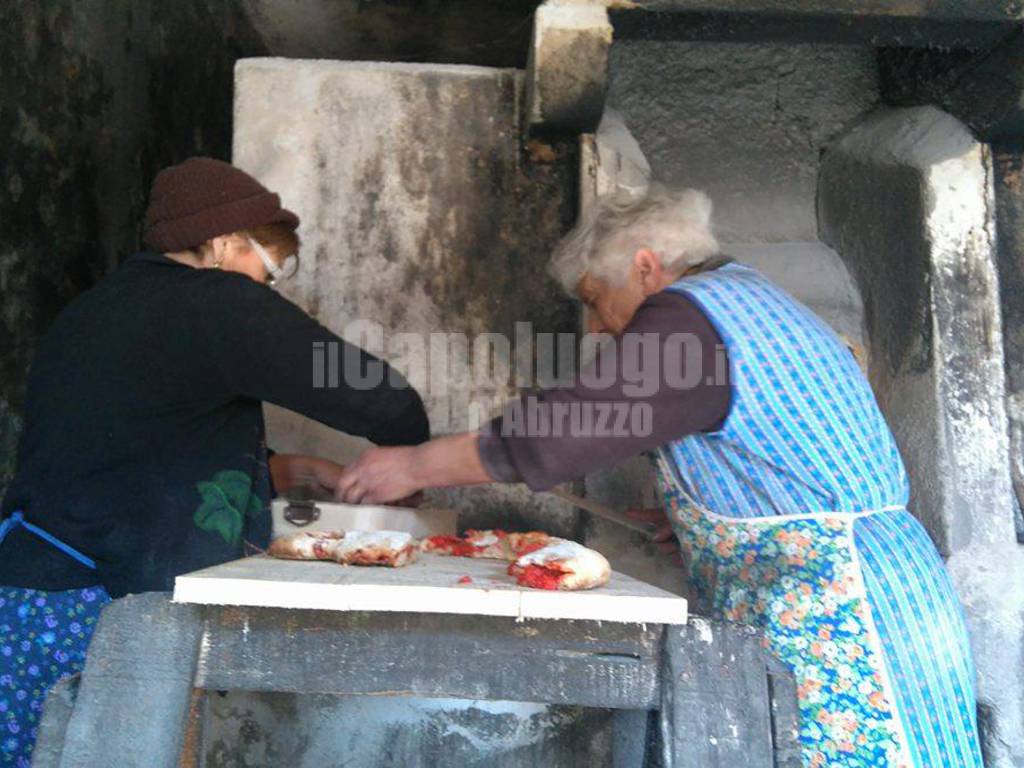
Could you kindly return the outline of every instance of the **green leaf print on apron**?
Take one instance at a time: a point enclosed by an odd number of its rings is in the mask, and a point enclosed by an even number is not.
[[[220,470],[211,480],[196,482],[196,488],[202,500],[194,515],[195,525],[201,530],[218,533],[231,545],[237,545],[240,541],[245,517],[258,515],[264,509],[261,501],[252,491],[252,478],[247,474],[238,470]]]

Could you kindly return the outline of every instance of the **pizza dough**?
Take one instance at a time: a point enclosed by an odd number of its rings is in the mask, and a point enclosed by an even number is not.
[[[415,560],[417,542],[409,533],[395,531],[307,531],[277,538],[271,544],[267,552],[272,556],[287,559],[331,560],[346,565],[401,567]]]
[[[610,577],[610,567],[607,560],[599,553],[574,542],[554,537],[542,532],[509,533],[501,530],[476,531],[468,530],[463,537],[449,536],[435,536],[424,540],[421,547],[424,551],[445,555],[500,559],[511,561],[508,572],[515,577],[519,585],[533,588],[555,590],[577,590],[594,588],[607,583]]]
[[[524,554],[509,566],[508,572],[515,577],[519,585],[542,589],[557,590],[574,590],[589,589],[601,586],[609,581],[611,570],[608,561],[598,552],[571,541],[556,539],[550,544]]]
[[[478,558],[488,558],[505,560],[509,559],[510,550],[506,539],[508,535],[505,531],[497,530],[475,530],[469,529],[463,536],[439,535],[428,537],[421,542],[421,549],[426,552],[444,555]]]
[[[414,561],[418,542],[409,533],[390,531],[350,531],[334,546],[335,561],[350,565],[380,565],[392,567],[400,567]]]
[[[277,558],[290,559],[299,559],[334,560],[333,549],[336,543],[344,537],[345,533],[341,531],[307,531],[277,538],[272,541],[268,549],[268,554]]]
[[[510,562],[508,572],[520,586],[552,590],[574,590],[589,589],[606,584],[610,577],[610,565],[603,555],[582,545],[537,531],[511,533],[496,530],[469,530],[462,536],[432,536],[418,543],[409,533],[392,531],[306,531],[281,537],[271,543],[267,553],[277,558],[311,560],[330,560],[347,565],[401,567],[414,561],[417,549],[443,555],[497,559]]]
[[[509,546],[512,552],[515,557],[520,557],[528,553],[544,547],[548,546],[554,542],[563,540],[539,531],[530,531],[521,533],[509,533],[508,538]]]

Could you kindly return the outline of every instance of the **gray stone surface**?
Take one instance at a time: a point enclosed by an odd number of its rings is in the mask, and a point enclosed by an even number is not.
[[[748,41],[758,42],[769,41],[832,43],[856,43],[877,46],[956,47],[981,48],[993,44],[1012,32],[1022,12],[1018,2],[963,2],[959,0],[932,0],[912,3],[883,0],[853,3],[836,0],[635,0],[628,2],[604,1],[609,5],[617,39]]]
[[[425,395],[436,431],[455,432],[472,424],[472,405],[485,415],[517,389],[509,376],[483,377],[471,371],[445,371],[429,346],[418,350],[391,338],[397,334],[465,334],[471,346],[482,333],[499,333],[514,339],[516,322],[532,322],[534,331],[573,331],[576,311],[543,271],[551,248],[570,223],[574,208],[571,179],[576,175],[576,144],[553,145],[543,161],[520,151],[517,104],[521,78],[515,71],[449,66],[250,60],[238,65],[234,161],[278,190],[302,218],[305,260],[297,277],[281,290],[331,328],[344,334],[354,320],[376,322],[389,334],[380,347]],[[510,356],[497,354],[499,372],[510,366]]]
[[[1004,400],[1003,349],[995,259],[991,164],[989,154],[955,118],[931,107],[880,111],[829,148],[822,165],[819,205],[822,237],[838,251],[858,281],[864,301],[870,349],[870,378],[903,454],[912,483],[911,509],[925,524],[944,555],[964,605],[978,669],[978,690],[987,765],[1007,768],[1024,764],[1024,595],[1024,553],[1015,540]]]
[[[1006,405],[1010,428],[1010,449],[1011,472],[1017,504],[1015,517],[1018,541],[1024,545],[1024,430],[1024,303],[1020,300],[1024,292],[1024,188],[1024,154],[1019,146],[994,146],[994,165],[999,278],[1002,315],[1006,382]]]
[[[637,193],[647,189],[651,180],[651,169],[635,138],[629,130],[619,112],[606,106],[595,133],[581,135],[580,141],[579,208],[581,213],[589,209],[597,197],[614,193],[621,190]]]
[[[496,377],[478,375],[476,344],[483,334],[497,333],[514,340],[518,323],[532,323],[533,332],[575,331],[576,308],[544,273],[551,248],[571,222],[577,156],[575,142],[552,145],[548,156],[538,161],[520,149],[520,72],[471,67],[258,59],[239,63],[236,87],[234,161],[277,190],[302,219],[303,263],[299,273],[281,291],[333,330],[390,359],[424,395],[435,435],[463,430],[492,415],[516,391],[514,351],[495,353]],[[523,489],[497,486],[483,490],[439,492],[442,502],[479,511],[468,519],[485,527],[488,508],[494,525],[516,504],[519,520],[535,527],[571,528],[573,513],[561,502],[539,499],[524,503]],[[284,410],[268,406],[268,440],[276,449],[320,454],[347,461],[367,445]],[[459,368],[455,341],[439,356],[436,344],[451,334],[464,334],[469,368]],[[348,331],[361,320],[377,324],[384,335],[379,346]],[[406,346],[399,334],[424,344]]]
[[[612,40],[612,29],[604,5],[560,0],[549,0],[536,9],[525,86],[527,120],[532,130],[553,130],[576,134],[595,131],[602,117],[605,99],[608,53]]]
[[[372,64],[271,59],[240,62],[236,80],[234,162],[281,192],[284,202],[302,217],[303,259],[300,274],[281,289],[286,295],[342,336],[353,320],[378,322],[388,336],[381,351],[424,393],[435,434],[462,430],[488,415],[517,390],[513,379],[492,382],[445,369],[443,358],[426,352],[387,354],[394,334],[465,333],[471,346],[480,333],[502,333],[513,339],[517,321],[532,321],[534,331],[575,331],[576,309],[547,277],[544,268],[553,243],[568,227],[574,212],[573,180],[577,172],[576,142],[555,143],[536,157],[522,151],[519,97],[523,76],[515,71],[436,65]],[[559,500],[533,496],[517,485],[431,492],[430,501],[462,510],[462,526],[540,528],[568,535],[578,534],[579,514]],[[268,407],[268,440],[277,450],[316,453],[343,460],[356,456],[366,445],[283,410]],[[490,732],[501,718],[480,710],[469,716],[466,702],[447,707],[453,727]],[[497,357],[499,370],[515,365],[514,355]],[[542,728],[534,730],[537,740],[548,738]]]
[[[1024,33],[1019,29],[994,45],[983,47],[979,50],[910,50],[902,47],[879,50],[879,66],[886,103],[901,106],[933,104],[951,113],[971,128],[977,137],[986,141],[1018,141],[1024,132],[1024,112],[1021,99],[1024,92]]]
[[[818,239],[814,202],[820,150],[844,128],[877,102],[876,69],[871,49],[849,46],[692,43],[627,41],[612,44],[608,103],[619,111],[649,161],[655,179],[675,185],[706,189],[716,206],[714,220],[717,234],[726,242],[812,242]]]
[[[859,290],[847,267],[837,253],[821,242],[757,243],[729,244],[723,250],[738,261],[756,268],[799,301],[806,305],[822,318],[838,333],[855,344],[865,346],[864,329],[864,311]]]
[[[172,3],[144,0],[129,4],[56,0],[45,3],[3,3],[0,9],[0,128],[6,138],[0,181],[0,496],[13,473],[28,367],[38,341],[63,306],[106,274],[138,246],[138,232],[150,181],[158,169],[196,152],[227,158],[230,146],[232,67],[239,49],[259,56],[265,49],[232,0],[193,0]],[[198,60],[193,49],[207,51]]]
[[[867,311],[871,381],[896,435],[911,474],[914,509],[947,555],[972,543],[1006,542],[1012,539],[1012,520],[1006,503],[1009,490],[999,297],[995,268],[990,165],[987,153],[953,117],[932,108],[880,111],[828,150],[822,169],[819,207],[823,238],[839,252],[858,281]]]

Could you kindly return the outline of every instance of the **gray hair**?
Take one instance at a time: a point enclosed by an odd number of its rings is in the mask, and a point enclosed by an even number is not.
[[[700,265],[719,253],[719,246],[710,228],[712,204],[707,195],[696,189],[671,190],[660,185],[653,185],[643,194],[621,190],[598,198],[572,231],[558,243],[549,266],[549,272],[571,296],[585,273],[618,285],[624,280],[637,250],[647,248],[658,256],[667,270],[674,271]]]

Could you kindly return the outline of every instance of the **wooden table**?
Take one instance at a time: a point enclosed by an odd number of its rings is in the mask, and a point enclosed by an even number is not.
[[[201,741],[195,703],[202,689],[334,694],[377,694],[541,702],[616,709],[614,765],[713,766],[725,768],[797,766],[795,691],[790,677],[765,659],[757,633],[691,616],[685,625],[568,619],[542,619],[397,611],[332,610],[174,603],[166,593],[149,593],[116,600],[103,611],[73,708],[68,705],[68,683],[61,686],[49,698],[34,766],[55,766],[170,766],[197,764]]]
[[[416,561],[402,568],[344,567],[329,561],[282,560],[264,556],[248,557],[177,577],[173,600],[182,603],[347,611],[401,612],[513,617],[519,619],[577,619],[631,623],[686,624],[687,615],[686,599],[621,573],[612,572],[609,582],[600,588],[578,591],[550,591],[519,587],[507,572],[507,561],[453,557],[420,553]]]

